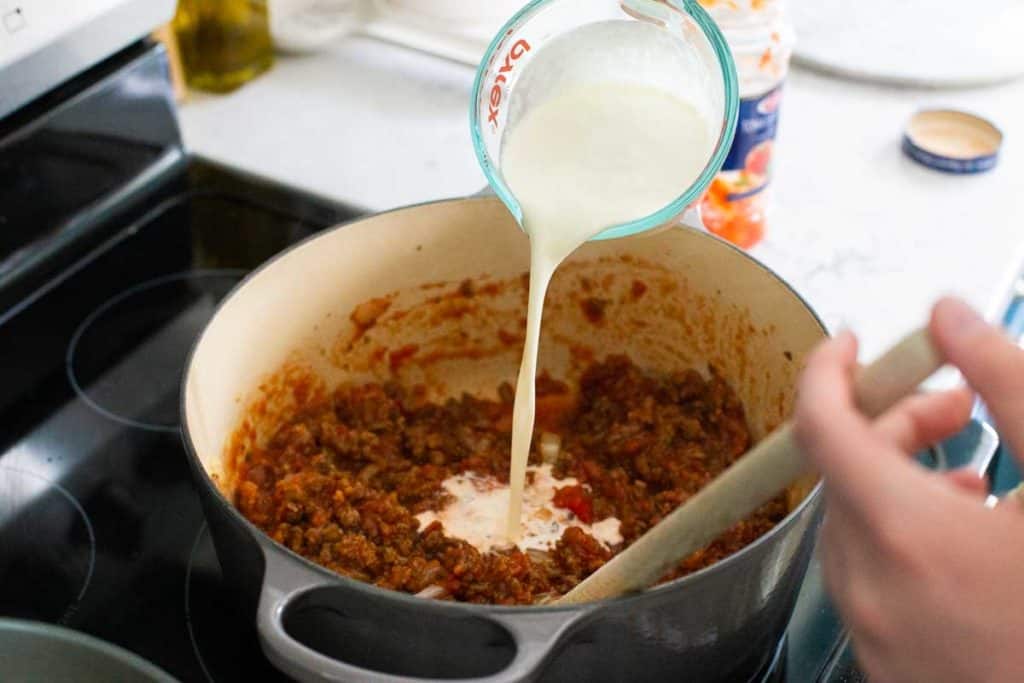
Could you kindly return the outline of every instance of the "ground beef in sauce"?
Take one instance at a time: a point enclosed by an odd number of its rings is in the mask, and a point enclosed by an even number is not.
[[[513,393],[510,385],[499,387],[497,402],[465,395],[439,405],[425,400],[423,391],[390,384],[339,387],[329,399],[280,426],[268,444],[237,458],[236,504],[242,513],[279,543],[335,572],[386,588],[415,593],[432,586],[441,587],[450,599],[477,603],[526,604],[563,594],[610,559],[621,547],[607,549],[580,529],[570,526],[550,553],[525,553],[515,550],[482,554],[464,541],[446,536],[438,522],[420,530],[415,514],[445,504],[441,482],[451,475],[471,471],[507,482]],[[539,435],[544,430],[562,435],[562,446],[554,470],[557,477],[576,477],[582,487],[560,491],[556,501],[582,518],[619,518],[624,544],[629,544],[733,462],[751,445],[742,405],[728,385],[714,373],[706,381],[696,370],[667,375],[648,374],[620,355],[592,365],[582,376],[578,392],[545,376],[538,379],[538,422],[530,464],[540,464]],[[780,497],[679,565],[665,580],[698,570],[738,550],[765,533],[787,513],[785,501]]]

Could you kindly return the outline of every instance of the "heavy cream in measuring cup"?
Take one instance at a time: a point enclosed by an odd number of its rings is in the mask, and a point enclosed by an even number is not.
[[[705,114],[678,93],[656,86],[660,79],[624,78],[625,73],[642,73],[645,68],[662,69],[680,56],[658,27],[637,22],[608,22],[623,25],[572,31],[541,50],[526,67],[524,80],[534,72],[557,74],[562,56],[612,51],[620,55],[608,80],[591,77],[559,88],[556,94],[529,108],[503,136],[501,160],[501,174],[523,210],[523,225],[531,240],[531,268],[526,339],[516,390],[513,423],[509,500],[506,533],[512,543],[520,539],[523,492],[535,414],[535,380],[543,303],[550,279],[558,265],[580,245],[612,226],[643,218],[669,205],[698,178],[713,152],[717,131]]]

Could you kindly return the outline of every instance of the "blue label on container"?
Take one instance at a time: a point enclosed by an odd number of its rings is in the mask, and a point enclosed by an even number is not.
[[[769,181],[774,139],[776,135],[782,92],[782,84],[770,91],[755,98],[741,99],[735,139],[722,168],[723,173],[735,186],[729,200],[741,199],[756,194],[765,188]]]

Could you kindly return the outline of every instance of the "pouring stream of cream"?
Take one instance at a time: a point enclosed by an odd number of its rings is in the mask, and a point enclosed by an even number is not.
[[[580,245],[610,227],[648,216],[670,204],[697,179],[711,155],[713,140],[710,124],[692,105],[664,91],[640,84],[610,82],[573,86],[529,111],[507,134],[503,144],[501,170],[508,185],[522,207],[524,228],[531,240],[531,263],[526,336],[514,403],[510,475],[510,491],[506,530],[508,541],[515,543],[520,538],[524,484],[535,419],[535,386],[543,304],[551,277],[558,265]]]

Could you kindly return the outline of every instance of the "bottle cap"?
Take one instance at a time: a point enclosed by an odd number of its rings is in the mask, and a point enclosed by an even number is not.
[[[947,109],[920,110],[910,120],[905,130],[902,144],[903,150],[910,158],[932,169],[954,174],[980,173],[992,169],[997,164],[999,151],[1003,140],[1003,134],[994,124],[983,118],[963,111]]]

